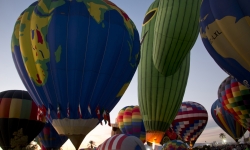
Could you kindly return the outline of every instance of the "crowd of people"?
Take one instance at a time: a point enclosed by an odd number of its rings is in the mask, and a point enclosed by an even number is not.
[[[212,146],[204,146],[201,148],[193,148],[196,150],[250,150],[250,144],[243,144],[233,145],[225,144],[227,145]]]

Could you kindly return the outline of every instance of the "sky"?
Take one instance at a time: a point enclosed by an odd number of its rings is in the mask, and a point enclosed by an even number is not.
[[[216,64],[205,48],[201,40],[200,36],[198,36],[197,40],[191,51],[191,61],[189,77],[183,101],[193,101],[199,103],[205,107],[209,116],[207,126],[197,141],[197,143],[211,143],[214,141],[220,142],[219,133],[225,133],[226,135],[227,141],[233,141],[233,139],[218,127],[211,116],[210,110],[212,105],[217,98],[217,91],[220,84],[228,75]],[[17,72],[12,59],[10,46],[12,33],[14,28],[15,21],[22,11],[35,1],[33,0],[24,0],[20,1],[16,0],[0,0],[0,47],[1,51],[0,56],[0,70],[2,70],[0,74],[0,92],[2,91],[15,89],[22,90],[26,90]],[[125,11],[135,24],[140,34],[141,32],[143,19],[148,8],[153,1],[154,0],[112,0],[115,4]],[[137,92],[138,72],[136,71],[131,83],[123,96],[119,102],[111,112],[110,116],[113,124],[118,113],[123,107],[130,105],[138,105],[138,96]],[[97,146],[111,136],[111,128],[107,125],[99,125],[89,133],[85,138],[80,147],[87,147],[87,143],[91,140],[95,141]],[[63,145],[63,149],[72,149],[73,146],[69,140]],[[248,132],[244,136],[248,136]]]

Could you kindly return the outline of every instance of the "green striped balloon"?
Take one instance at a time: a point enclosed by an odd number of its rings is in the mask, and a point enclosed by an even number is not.
[[[153,47],[153,61],[156,68],[161,73],[166,76],[174,74],[180,67],[187,54],[188,54],[196,41],[198,35],[199,29],[199,11],[201,0],[157,0],[153,3],[159,3],[157,9],[156,7],[156,12],[154,24],[154,29],[152,41]],[[144,22],[144,27],[146,24]]]
[[[146,140],[149,142],[161,143],[160,142],[165,132],[169,127],[176,115],[181,104],[184,94],[189,74],[190,56],[190,50],[195,42],[198,35],[198,17],[200,0],[155,0],[149,8],[145,16],[141,36],[142,37],[141,44],[141,58],[138,70],[138,86],[139,104],[145,127],[147,132],[146,135]]]

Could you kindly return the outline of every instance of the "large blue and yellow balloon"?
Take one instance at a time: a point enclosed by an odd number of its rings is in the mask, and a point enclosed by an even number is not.
[[[67,135],[78,148],[83,138],[103,119],[96,112],[110,112],[120,99],[126,90],[136,70],[140,57],[139,53],[140,45],[139,34],[133,22],[124,11],[108,0],[73,0],[69,1],[61,0],[39,0],[28,7],[19,17],[15,25],[11,43],[13,59],[18,72],[25,86],[37,104],[45,106],[50,112],[51,122],[59,134]]]
[[[225,71],[229,74],[235,77],[239,82],[243,84],[249,88],[250,76],[250,61],[249,59],[250,55],[249,51],[250,43],[250,24],[249,26],[250,18],[250,11],[249,7],[250,5],[250,1],[242,0],[203,0],[200,11],[200,35],[205,46],[207,50],[212,57],[219,66]]]

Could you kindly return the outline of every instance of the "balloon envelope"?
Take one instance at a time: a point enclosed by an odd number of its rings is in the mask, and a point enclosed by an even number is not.
[[[17,148],[24,148],[37,136],[44,126],[45,122],[37,120],[37,113],[38,108],[36,104],[35,104],[27,91],[15,90],[9,90],[7,91],[0,92],[0,144],[1,148],[5,150]]]
[[[140,115],[140,111],[139,106],[127,106],[125,107],[119,111],[117,118],[117,123],[119,127],[123,134],[129,134],[135,136],[141,140],[144,144],[145,140],[146,133],[145,129],[141,114]]]
[[[246,129],[237,122],[232,115],[225,111],[221,103],[218,98],[212,105],[211,110],[211,114],[214,120],[217,124],[219,126],[229,135],[230,135],[237,143],[239,139],[245,134],[246,130]]]
[[[173,122],[172,121],[172,126],[176,133],[181,136],[182,139],[191,147],[193,147],[196,141],[205,128],[207,123],[208,118],[208,114],[206,109],[200,104],[195,102],[188,101],[186,102],[182,102],[181,106]]]
[[[164,144],[162,150],[188,150],[188,148],[187,148],[186,144],[179,140],[173,140],[171,141],[170,141]]]
[[[182,27],[187,26],[179,22],[181,19],[175,17],[178,21],[172,21],[170,16],[174,17],[175,13],[182,15],[186,18],[184,10],[183,11],[178,8],[177,4],[179,4],[188,11],[189,16],[191,14],[190,9],[192,6],[194,10],[199,6],[198,1],[193,1],[193,6],[189,5],[191,1],[186,1],[162,0],[155,0],[148,9],[144,19],[141,36],[142,37],[141,52],[141,58],[142,58],[138,67],[138,88],[139,104],[146,131],[146,141],[153,143],[160,143],[164,134],[172,122],[181,104],[185,90],[189,73],[190,57],[189,50],[179,54],[175,48],[179,48],[187,44],[182,45],[176,41],[173,40],[172,37],[178,36],[176,32],[174,35],[172,28],[168,28],[171,33],[171,38],[167,39],[168,27],[170,21],[179,28],[175,30],[181,31]],[[179,67],[170,65],[168,67],[176,68],[167,70],[168,71],[174,71],[168,76],[163,73],[158,68],[161,63],[170,60],[172,61],[166,64],[174,63],[179,65]],[[175,12],[171,12],[167,17],[167,6],[166,2],[169,2],[170,6],[174,5]],[[190,29],[194,36],[192,37],[197,37],[198,32],[195,28],[196,24],[192,22],[192,26],[194,29]],[[162,57],[164,53],[169,53],[166,57],[172,57],[169,59]],[[160,29],[164,29],[162,33],[164,38],[160,38]],[[157,53],[161,56],[157,57],[153,55]],[[153,60],[159,61],[157,65]],[[171,44],[174,45],[170,52]],[[183,5],[183,3],[188,3],[188,5]],[[154,44],[156,40],[158,44]],[[184,35],[181,32],[180,35]],[[190,46],[192,42],[189,42]],[[193,40],[190,35],[189,37]],[[186,30],[186,28],[182,30]],[[164,39],[164,41],[160,40]]]
[[[222,105],[225,110],[226,111],[233,116],[235,120],[239,123],[245,128],[250,131],[250,116],[249,118],[250,110],[250,90],[245,86],[240,83],[234,78],[231,76],[229,76],[223,81],[219,87],[218,91],[220,92],[219,97],[221,101]]]
[[[65,136],[62,136],[57,133],[57,132],[51,124],[51,123],[47,122],[49,123],[46,123],[44,128],[43,129],[38,135],[38,137],[37,135],[39,141],[40,141],[42,146],[44,146],[47,150],[51,150],[54,149],[52,150],[60,149],[60,147],[69,139]]]
[[[250,1],[240,0],[203,0],[200,10],[200,35],[202,39],[204,45],[211,56],[220,67],[229,74],[235,77],[241,83],[248,87],[249,87],[250,77],[250,62],[249,58],[250,56],[249,52],[250,42],[250,29],[249,24],[250,8]]]
[[[20,16],[16,22],[12,38],[12,54],[15,65],[20,76],[25,86],[31,94],[37,104],[45,106],[50,113],[51,118],[50,121],[59,134],[66,135],[70,138],[77,149],[80,145],[82,140],[103,118],[101,113],[105,111],[107,115],[118,102],[126,90],[136,70],[140,57],[139,53],[140,47],[139,35],[135,26],[132,21],[124,11],[111,2],[106,0],[75,0],[67,1],[39,0],[28,7]]]
[[[147,24],[151,24],[151,29],[154,25],[153,32],[155,34],[150,34],[148,30],[148,35],[152,40],[152,57],[154,66],[159,72],[165,76],[173,75],[180,67],[188,54],[193,46],[197,38],[199,31],[199,22],[198,24],[199,16],[200,0],[184,0],[180,1],[172,0],[156,0],[151,6],[156,4],[157,5],[154,9],[149,9],[146,14],[143,22],[143,26],[147,26]],[[149,42],[143,41],[147,44]],[[154,20],[151,18],[155,18]]]
[[[97,150],[146,150],[142,142],[137,137],[129,135],[121,134],[117,135],[115,135],[111,137],[106,140],[100,145],[98,146]]]

